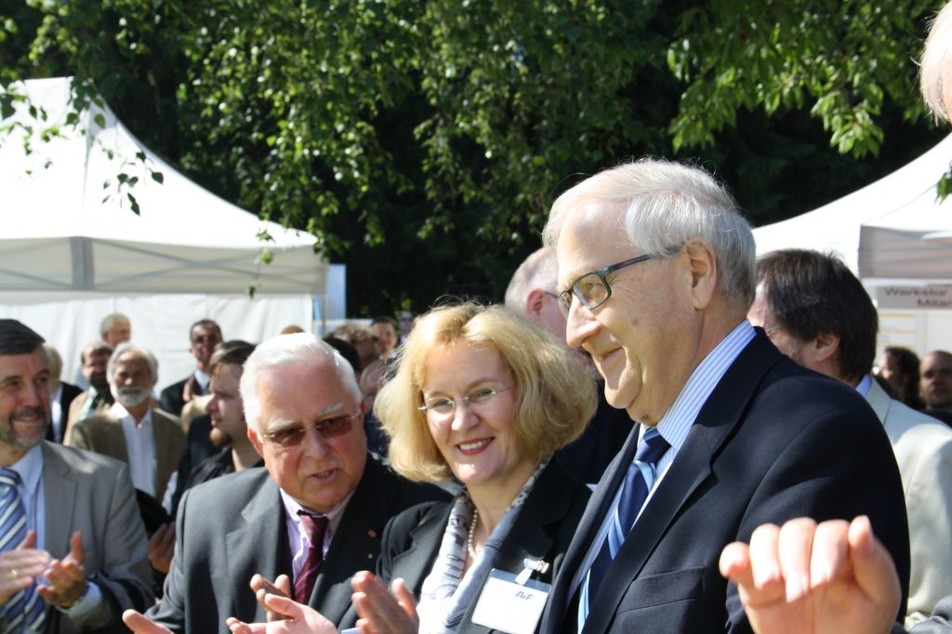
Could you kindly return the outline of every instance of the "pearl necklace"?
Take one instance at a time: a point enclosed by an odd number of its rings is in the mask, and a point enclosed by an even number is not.
[[[478,522],[479,515],[478,510],[474,508],[474,511],[472,520],[468,530],[466,544],[468,553],[475,561],[477,554],[474,545],[474,537]]]

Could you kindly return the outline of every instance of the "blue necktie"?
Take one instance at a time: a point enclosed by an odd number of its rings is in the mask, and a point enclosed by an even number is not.
[[[583,596],[588,602],[579,606],[580,625],[583,624],[599,587],[612,561],[615,557],[638,516],[655,481],[657,463],[668,449],[670,445],[660,434],[656,428],[652,427],[645,431],[637,449],[634,460],[630,465],[623,483],[618,505],[614,510],[607,537],[593,563],[587,579],[583,584]]]
[[[0,467],[0,553],[15,549],[25,539],[27,530],[26,515],[17,488],[21,478],[16,471]],[[2,607],[3,617],[3,634],[27,631],[41,631],[45,614],[45,604],[37,593],[35,581],[31,586],[12,595],[6,605]]]

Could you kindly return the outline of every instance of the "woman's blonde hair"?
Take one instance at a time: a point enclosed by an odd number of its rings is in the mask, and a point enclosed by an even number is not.
[[[420,318],[398,355],[396,374],[380,389],[373,411],[390,438],[389,457],[394,469],[401,475],[415,481],[440,482],[450,480],[452,474],[431,436],[425,413],[418,408],[423,404],[422,388],[425,378],[427,356],[436,348],[467,344],[495,349],[509,372],[517,397],[513,426],[517,447],[521,454],[537,461],[574,440],[584,431],[596,408],[595,386],[581,362],[563,346],[520,316],[500,305],[484,306],[469,302],[435,308]]]

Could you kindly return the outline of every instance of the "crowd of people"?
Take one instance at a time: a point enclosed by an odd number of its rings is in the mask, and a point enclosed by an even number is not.
[[[81,378],[63,382],[61,354],[25,323],[0,318],[0,630],[7,632],[461,633],[742,632],[952,632],[952,353],[889,347],[876,357],[877,311],[857,278],[833,255],[803,250],[778,251],[757,260],[751,230],[726,188],[701,168],[658,159],[641,159],[603,171],[566,190],[551,207],[540,248],[515,271],[502,305],[446,301],[421,314],[343,324],[323,339],[294,326],[259,343],[226,338],[213,318],[199,319],[188,331],[194,371],[157,393],[158,364],[151,350],[136,344],[130,320],[119,313],[104,317],[99,338],[81,349]],[[937,115],[948,118],[952,12],[944,8],[930,35],[922,68],[923,94]]]

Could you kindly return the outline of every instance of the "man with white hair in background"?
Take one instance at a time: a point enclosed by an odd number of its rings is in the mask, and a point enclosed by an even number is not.
[[[107,375],[115,403],[108,411],[77,422],[72,428],[67,444],[113,457],[129,464],[134,487],[158,499],[162,499],[170,476],[177,469],[184,441],[184,434],[177,419],[155,407],[151,395],[158,378],[158,363],[153,354],[146,348],[125,342],[117,347],[109,360]]]

